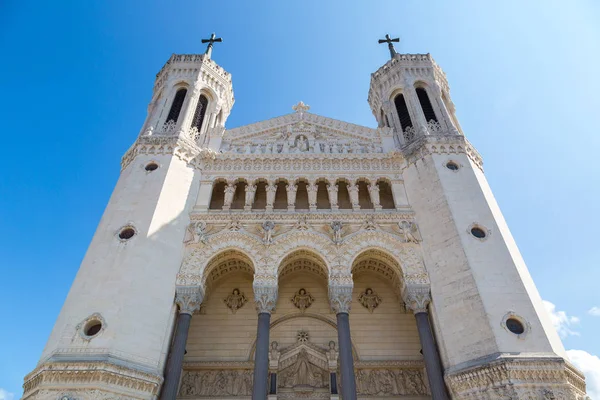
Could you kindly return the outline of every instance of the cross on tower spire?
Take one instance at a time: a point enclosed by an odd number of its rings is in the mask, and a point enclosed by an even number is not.
[[[378,42],[379,44],[386,43],[388,44],[388,46],[390,53],[391,59],[393,59],[396,53],[393,43],[394,42],[398,42],[401,40],[398,38],[394,38],[392,39],[389,34],[386,34],[385,39],[379,39]]]
[[[201,42],[204,43],[208,43],[207,50],[206,48],[205,54],[209,59],[211,58],[213,43],[218,42],[223,42],[222,38],[216,38],[215,33],[212,33],[210,38],[208,39],[202,39]]]

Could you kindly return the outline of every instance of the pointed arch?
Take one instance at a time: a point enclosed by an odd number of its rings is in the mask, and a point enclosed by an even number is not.
[[[184,87],[177,90],[167,117],[166,122],[172,121],[176,123],[177,122],[182,108],[187,94],[187,88]]]
[[[202,127],[204,123],[205,118],[208,106],[208,98],[205,94],[201,94],[198,101],[192,122],[191,128],[196,128],[198,132],[202,132]]]
[[[422,111],[425,117],[425,120],[428,122],[432,120],[436,122],[439,120],[436,115],[426,89],[422,86],[418,86],[415,88],[421,107]]]

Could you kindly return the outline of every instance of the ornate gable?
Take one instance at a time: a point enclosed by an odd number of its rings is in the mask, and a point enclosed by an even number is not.
[[[225,131],[223,138],[222,151],[240,154],[249,154],[306,153],[370,153],[382,151],[381,136],[378,130],[333,119],[306,112],[308,107],[301,102],[294,107],[296,112],[264,121]]]

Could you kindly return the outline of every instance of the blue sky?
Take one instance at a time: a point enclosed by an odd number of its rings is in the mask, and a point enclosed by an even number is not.
[[[213,59],[232,73],[236,102],[226,126],[230,128],[292,112],[290,106],[303,99],[314,113],[372,127],[376,125],[366,100],[370,75],[388,59],[387,48],[376,41],[387,33],[401,36],[398,52],[430,53],[447,73],[454,105],[466,135],[484,157],[486,175],[543,298],[554,304],[553,316],[574,361],[588,370],[590,388],[600,399],[600,367],[600,308],[600,277],[596,206],[600,191],[596,153],[600,145],[598,122],[600,83],[600,3],[593,0],[564,2],[549,0],[487,2],[475,1],[390,1],[364,2],[340,1],[205,2],[195,1],[79,1],[41,2],[5,0],[0,4],[0,112],[4,173],[0,181],[0,260],[2,289],[0,313],[0,400],[20,397],[23,376],[34,368],[118,177],[120,158],[135,139],[146,113],[155,75],[172,53],[197,53],[205,51],[199,40],[214,31],[225,39],[214,47]]]

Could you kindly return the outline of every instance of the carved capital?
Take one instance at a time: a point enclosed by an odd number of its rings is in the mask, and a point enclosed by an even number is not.
[[[428,285],[412,285],[410,286],[406,286],[403,293],[403,299],[408,309],[412,310],[414,314],[421,313],[428,313],[427,306],[431,301],[430,289]]]
[[[277,285],[271,282],[257,281],[255,280],[253,284],[255,304],[258,313],[271,313],[275,308],[278,293],[278,289]]]
[[[341,313],[349,313],[351,308],[353,284],[346,284],[344,285],[329,285],[329,295],[330,305],[332,309],[336,314]]]
[[[179,307],[181,314],[186,313],[192,315],[195,311],[199,310],[201,304],[203,300],[204,295],[204,291],[202,287],[198,286],[176,286],[175,302]]]

